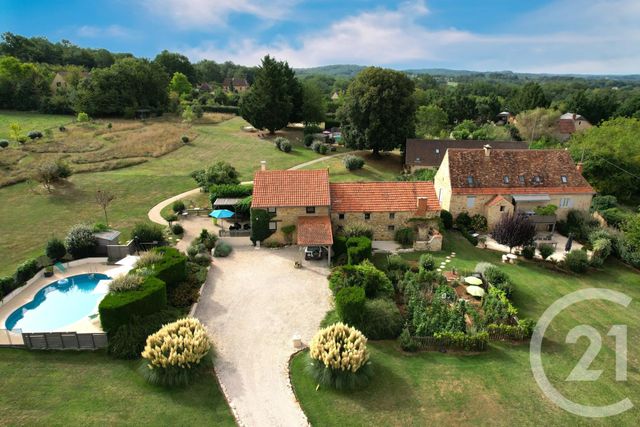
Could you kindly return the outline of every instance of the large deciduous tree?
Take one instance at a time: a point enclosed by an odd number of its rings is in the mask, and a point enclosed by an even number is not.
[[[287,63],[278,61],[268,55],[262,59],[261,65],[257,70],[254,83],[240,101],[240,112],[243,118],[257,129],[267,129],[272,133],[286,126],[289,122],[294,105],[291,92],[292,83],[289,71],[292,72]]]
[[[303,85],[302,119],[306,126],[307,125],[313,123],[319,123],[325,121],[326,106],[324,98],[321,91],[317,85],[310,81],[305,81]]]
[[[537,108],[533,110],[523,111],[516,116],[516,126],[522,139],[529,141],[534,141],[543,138],[552,138],[556,132],[558,120],[560,117],[560,112],[554,110],[542,108]]]
[[[406,74],[392,70],[373,67],[368,67],[358,74],[348,88],[343,103],[338,112],[338,116],[342,124],[342,132],[346,143],[349,147],[359,149],[371,149],[376,156],[381,151],[390,151],[403,146],[407,137],[413,136],[415,131],[415,116],[414,83]]]
[[[495,226],[491,236],[499,243],[508,246],[511,252],[514,247],[529,245],[534,239],[536,232],[535,224],[525,214],[517,213],[513,213],[502,216]]]
[[[179,72],[185,75],[193,85],[197,82],[195,67],[192,65],[187,57],[183,55],[164,50],[155,57],[154,62],[162,67],[169,76],[175,75],[173,73]]]
[[[439,137],[442,132],[447,129],[448,119],[446,112],[441,108],[435,105],[430,105],[426,106],[420,106],[416,113],[416,136],[421,137]]]
[[[511,101],[511,108],[514,112],[518,112],[540,108],[547,108],[550,104],[541,86],[535,82],[527,83],[519,90]]]
[[[184,94],[188,94],[192,91],[192,86],[188,79],[184,74],[176,71],[173,75],[171,80],[169,84],[169,91],[175,92],[180,95]]]

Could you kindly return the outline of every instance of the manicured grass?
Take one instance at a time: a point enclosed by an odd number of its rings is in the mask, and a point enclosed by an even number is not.
[[[240,128],[246,123],[240,118],[235,118],[215,125],[198,125],[193,128],[199,135],[194,142],[159,158],[154,158],[143,164],[113,171],[78,174],[71,177],[68,184],[49,195],[32,184],[23,183],[0,189],[0,235],[2,239],[0,246],[0,276],[12,273],[17,265],[29,257],[41,254],[46,240],[53,235],[63,237],[70,226],[79,222],[89,222],[104,221],[102,211],[95,202],[95,192],[99,189],[110,189],[117,197],[109,208],[110,225],[122,231],[124,241],[128,238],[128,232],[136,222],[145,221],[148,210],[162,200],[195,187],[195,183],[189,175],[194,170],[208,166],[219,160],[230,162],[240,172],[242,180],[252,180],[253,172],[260,167],[260,160],[266,160],[270,169],[286,168],[320,157],[294,138],[300,132],[287,134],[295,146],[291,153],[284,153],[275,149],[270,140],[260,140],[257,135],[243,132]]]
[[[373,156],[370,152],[358,152],[353,153],[365,159],[365,164],[362,169],[351,171],[347,170],[342,162],[342,157],[334,157],[308,166],[304,169],[316,169],[329,168],[330,178],[332,182],[372,181],[393,181],[402,171],[402,156],[400,152],[383,153],[378,157]]]
[[[311,422],[317,425],[463,425],[636,425],[640,412],[637,406],[622,415],[595,421],[569,414],[553,404],[542,394],[532,375],[529,362],[529,345],[523,344],[493,343],[488,352],[475,355],[431,353],[407,354],[400,352],[395,342],[375,342],[370,345],[376,374],[375,380],[367,389],[352,394],[322,389],[315,391],[316,384],[305,374],[306,354],[297,355],[292,364],[292,378],[296,393]],[[450,264],[462,271],[472,269],[478,261],[486,261],[502,266],[513,279],[515,286],[514,303],[519,310],[519,317],[537,319],[557,299],[576,290],[591,288],[605,288],[621,291],[634,299],[628,308],[601,301],[582,302],[570,307],[553,320],[545,336],[542,359],[547,375],[554,386],[572,400],[586,405],[608,405],[628,396],[635,403],[640,402],[640,363],[637,356],[640,352],[640,274],[616,261],[608,262],[604,269],[581,276],[571,275],[551,269],[543,264],[523,261],[516,265],[500,264],[500,254],[474,248],[458,234],[445,233],[445,251],[435,254],[440,262],[453,250],[458,254]],[[594,382],[568,382],[564,381],[589,346],[589,340],[583,337],[575,344],[566,344],[565,339],[569,330],[580,324],[589,324],[601,332],[603,347],[590,369],[604,369],[601,378]],[[615,339],[606,335],[613,324],[628,324],[628,382],[615,381]],[[417,259],[420,254],[405,254],[408,259]],[[376,262],[383,262],[382,256]]]
[[[34,130],[43,131],[48,128],[57,128],[61,125],[65,125],[75,120],[75,117],[70,115],[52,115],[36,113],[10,111],[2,110],[0,113],[0,139],[9,139],[9,125],[12,123],[17,123],[22,127],[22,131],[25,135],[30,131]]]
[[[236,425],[219,387],[212,371],[203,376],[197,382],[186,388],[170,390],[148,385],[137,371],[139,361],[123,361],[111,359],[102,352],[42,352],[21,350],[1,349],[0,354],[0,376],[3,386],[0,401],[1,424],[14,426],[29,425],[81,425],[85,426],[120,425]]]

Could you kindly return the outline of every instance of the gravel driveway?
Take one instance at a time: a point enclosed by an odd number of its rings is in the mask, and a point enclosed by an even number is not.
[[[329,271],[324,262],[305,262],[302,269],[294,269],[294,260],[299,258],[299,249],[295,247],[279,249],[245,247],[236,247],[230,257],[215,260],[195,314],[207,327],[213,337],[216,350],[216,371],[228,400],[241,424],[247,426],[299,426],[308,424],[305,416],[295,399],[288,378],[288,359],[295,350],[291,338],[299,333],[304,344],[308,343],[330,305],[330,294],[326,277]]]

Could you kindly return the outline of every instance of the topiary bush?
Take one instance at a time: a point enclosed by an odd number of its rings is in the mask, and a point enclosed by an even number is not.
[[[65,245],[69,253],[76,259],[87,257],[94,255],[97,244],[97,240],[94,235],[92,227],[85,224],[77,224],[70,229],[65,239]]]
[[[303,142],[306,147],[311,147],[314,141],[314,136],[311,134],[305,134],[303,138]]]
[[[45,253],[48,258],[53,261],[57,261],[61,259],[66,255],[67,251],[63,241],[53,236],[47,243],[45,249]]]
[[[282,152],[289,153],[291,152],[293,147],[291,143],[287,140],[288,141],[283,141],[280,146],[280,149]]]
[[[147,337],[160,329],[163,325],[174,321],[181,316],[181,312],[174,308],[168,308],[151,315],[142,317],[134,316],[131,323],[120,326],[114,332],[109,335],[108,344],[108,353],[113,357],[121,359],[138,359],[145,346]]]
[[[155,276],[164,282],[168,288],[172,288],[187,279],[187,273],[186,264],[187,258],[175,248],[169,247],[159,247],[152,249],[152,251],[162,256],[161,260],[153,264],[153,269]]]
[[[452,214],[448,211],[443,209],[440,213],[440,218],[442,219],[443,225],[445,229],[451,229],[453,226],[453,218]]]
[[[145,223],[138,223],[134,225],[131,234],[132,238],[137,239],[141,243],[164,242],[164,231],[162,227],[157,224]]]
[[[168,324],[147,338],[145,347],[141,354],[144,360],[140,370],[147,381],[152,384],[170,387],[187,385],[195,379],[200,373],[201,369],[208,366],[211,360],[210,355],[212,344],[203,325],[196,318],[184,318]]]
[[[345,168],[351,171],[355,170],[360,169],[364,166],[365,162],[363,158],[361,157],[349,154],[344,157],[342,161]]]
[[[214,254],[212,254],[216,257],[227,257],[231,253],[233,249],[231,245],[223,241],[219,241],[216,246],[214,250]]]
[[[352,237],[347,240],[347,254],[348,264],[352,265],[359,264],[365,260],[370,260],[372,256],[372,242],[369,238],[365,237]]]
[[[478,232],[483,232],[487,231],[488,225],[487,218],[480,214],[477,214],[471,217],[471,219],[470,228],[475,231]]]
[[[363,333],[368,337],[375,340],[386,339],[394,339],[398,337],[401,332],[403,324],[403,318],[395,302],[387,298],[377,298],[365,302],[362,318],[358,326]]]
[[[408,227],[404,227],[397,230],[394,237],[396,242],[404,246],[408,246],[413,244],[415,237],[415,233],[413,229]]]
[[[570,270],[575,273],[582,273],[586,272],[589,266],[589,261],[588,256],[586,252],[582,250],[573,250],[566,255],[563,264]]]
[[[162,280],[149,275],[138,289],[122,292],[111,292],[105,296],[99,305],[99,309],[100,319],[103,330],[109,332],[114,331],[119,327],[126,324],[131,323],[134,316],[146,316],[162,310],[166,307],[167,302],[166,285]]]
[[[33,277],[35,276],[39,269],[38,261],[34,259],[29,259],[18,266],[14,274],[13,280],[14,280],[16,287],[18,287],[25,283]]]
[[[185,205],[183,201],[182,200],[178,200],[178,201],[173,202],[172,207],[172,211],[177,214],[182,213],[185,209]]]
[[[77,116],[77,122],[84,123],[89,121],[90,119],[87,113],[83,112],[79,112]]]
[[[29,131],[27,135],[29,139],[33,140],[42,138],[43,136],[42,132],[38,131]]]
[[[340,389],[356,389],[367,385],[373,376],[369,360],[369,353],[366,346],[367,338],[358,330],[342,323],[337,323],[319,331],[311,340],[309,354],[310,358],[309,373],[319,385]]]
[[[462,212],[456,217],[455,222],[455,224],[457,228],[462,229],[469,229],[471,225],[472,221],[472,220],[468,213],[464,212]]]
[[[184,232],[184,230],[181,224],[176,223],[171,226],[171,230],[174,235],[182,235]]]
[[[186,135],[182,135],[181,137],[181,141],[185,144],[187,144],[190,140],[190,138]]]
[[[9,141],[4,139],[3,139],[1,140],[0,141],[0,148],[4,148],[3,149],[8,147],[9,145]]]
[[[421,255],[419,259],[419,263],[418,263],[420,271],[434,271],[436,268],[436,261],[434,257],[430,254],[426,253]]]
[[[535,255],[535,246],[527,245],[522,248],[521,252],[522,256],[526,259],[533,259]]]
[[[541,244],[537,247],[543,260],[545,260],[555,253],[555,249],[553,245],[547,244]]]
[[[352,287],[354,286],[342,288],[335,296],[335,303],[336,311],[343,322],[354,325],[359,325],[362,319],[365,305],[365,290],[360,287]]]

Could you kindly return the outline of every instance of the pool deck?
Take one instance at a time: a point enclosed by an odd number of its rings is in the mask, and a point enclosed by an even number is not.
[[[36,293],[44,287],[60,279],[77,275],[91,273],[98,273],[105,274],[112,278],[125,274],[132,268],[132,265],[107,265],[106,258],[100,259],[95,258],[86,260],[79,260],[85,262],[72,262],[68,264],[64,264],[67,270],[63,273],[54,267],[54,275],[50,277],[44,277],[42,270],[23,287],[15,291],[16,293],[7,297],[7,301],[0,304],[0,330],[5,329],[5,323],[7,319],[15,310],[34,299]],[[76,322],[51,331],[41,331],[44,332],[80,332],[84,333],[97,332],[103,332],[100,323],[99,319],[96,315],[93,319],[86,317]],[[10,344],[5,333],[0,333],[0,345],[5,344]],[[97,306],[94,311],[97,313]]]

